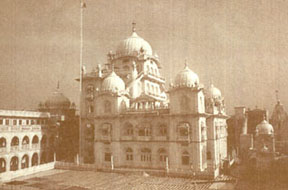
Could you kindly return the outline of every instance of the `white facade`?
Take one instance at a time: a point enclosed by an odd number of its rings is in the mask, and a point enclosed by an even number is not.
[[[50,114],[45,112],[24,111],[6,110],[0,110],[0,171],[1,173],[10,171],[14,171],[27,168],[52,161],[54,160],[54,145],[55,141],[56,129],[52,127],[49,127],[49,122]]]
[[[204,90],[199,81],[198,75],[187,66],[177,74],[173,83],[167,91],[165,87],[165,80],[160,74],[161,65],[158,56],[153,53],[150,44],[137,35],[134,27],[132,35],[119,44],[115,54],[111,51],[108,55],[108,62],[103,70],[99,65],[97,71],[85,74],[83,78],[81,104],[81,118],[82,122],[80,138],[81,148],[81,161],[85,163],[93,163],[99,168],[134,168],[166,170],[168,172],[203,175],[216,177],[219,173],[219,169],[227,155],[227,132],[224,100],[219,89],[212,85],[208,90]]]

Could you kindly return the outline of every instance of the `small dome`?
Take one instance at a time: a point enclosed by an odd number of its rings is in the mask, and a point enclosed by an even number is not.
[[[149,43],[143,39],[144,38],[139,37],[135,31],[133,31],[132,35],[126,39],[121,42],[118,46],[116,51],[116,55],[121,56],[134,55],[139,53],[142,52],[147,55],[152,55],[152,49]]]
[[[60,92],[58,88],[57,89],[55,92],[53,92],[52,96],[49,97],[48,100],[45,101],[45,105],[47,108],[58,109],[69,108],[71,103],[69,99]]]
[[[197,74],[195,73],[190,69],[189,69],[187,65],[185,65],[185,68],[176,75],[175,80],[175,85],[177,86],[181,86],[194,87],[198,85],[199,83],[199,78]]]
[[[274,133],[274,130],[272,125],[270,124],[265,120],[264,119],[261,123],[256,126],[256,133],[260,135],[263,134],[270,135]]]
[[[211,84],[208,90],[207,91],[207,97],[210,98],[217,99],[221,99],[222,95],[221,96],[221,91],[212,84]]]
[[[117,92],[124,91],[125,89],[125,84],[123,80],[117,75],[116,74],[113,70],[103,81],[102,84],[102,91],[108,91]]]

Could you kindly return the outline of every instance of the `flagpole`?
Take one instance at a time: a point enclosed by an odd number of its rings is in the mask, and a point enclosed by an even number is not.
[[[81,107],[82,89],[82,77],[83,71],[82,73],[83,63],[83,13],[84,9],[86,6],[84,1],[82,0],[80,0],[80,45],[79,64],[80,62],[79,67],[80,80],[79,91],[79,154],[81,164],[83,160],[82,153],[82,132],[81,127],[82,129],[81,114]],[[78,163],[79,165],[79,162]]]

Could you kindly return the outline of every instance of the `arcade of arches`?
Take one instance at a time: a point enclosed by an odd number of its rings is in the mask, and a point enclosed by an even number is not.
[[[22,137],[14,136],[10,138],[0,137],[0,173],[11,171],[15,171],[47,163],[54,161],[54,149],[53,145],[55,140],[54,136],[50,136],[49,138],[45,135],[43,135],[40,141],[38,135],[33,135],[31,139],[27,136]],[[11,153],[11,157],[9,154],[6,153]],[[23,150],[20,153],[19,150]]]

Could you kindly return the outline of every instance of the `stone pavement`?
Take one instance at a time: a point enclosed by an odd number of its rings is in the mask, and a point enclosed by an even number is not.
[[[17,179],[16,181],[4,184],[0,188],[3,189],[39,190],[43,189],[56,190],[82,190],[93,189],[102,190],[106,189],[117,190],[142,190],[150,189],[165,190],[174,189],[181,190],[192,189],[203,190],[207,189],[211,186],[212,182],[206,182],[196,183],[193,179],[170,177],[162,177],[150,176],[146,177],[139,175],[110,173],[90,171],[55,170],[52,170]]]

